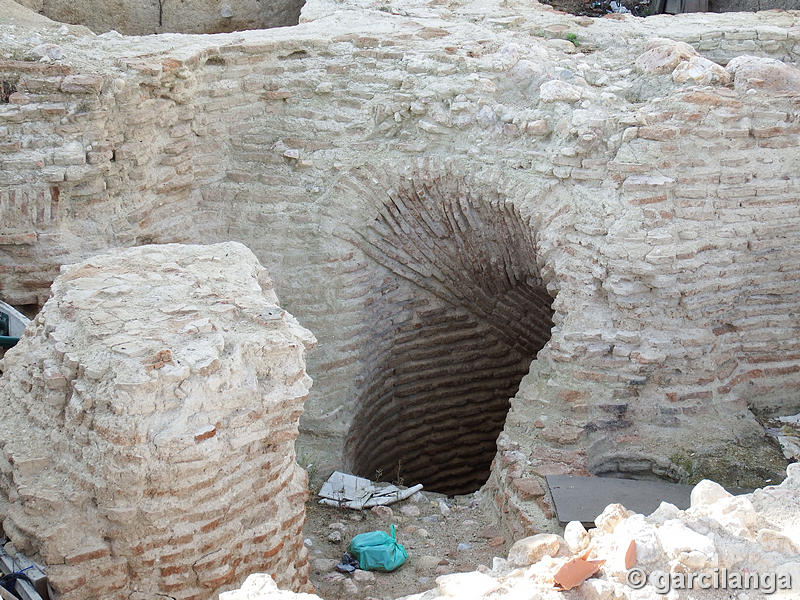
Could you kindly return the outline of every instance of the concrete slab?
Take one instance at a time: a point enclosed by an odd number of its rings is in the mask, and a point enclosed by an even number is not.
[[[551,493],[559,522],[564,523],[575,520],[591,524],[607,505],[613,503],[620,503],[630,510],[647,515],[657,509],[661,502],[668,502],[683,510],[690,506],[690,493],[694,486],[679,484],[656,480],[637,480],[608,477],[575,476],[567,475],[547,475],[546,480]],[[732,487],[728,491],[736,495],[751,491]]]

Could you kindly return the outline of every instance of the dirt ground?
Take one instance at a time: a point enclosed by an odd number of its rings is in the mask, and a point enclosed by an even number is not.
[[[491,568],[494,556],[506,557],[510,543],[502,535],[492,520],[480,509],[475,495],[449,497],[424,490],[408,499],[385,508],[361,511],[318,505],[317,486],[311,486],[312,493],[307,504],[307,517],[304,533],[310,554],[311,578],[317,594],[327,600],[387,600],[424,591],[435,587],[435,577],[448,573],[473,571],[484,565]],[[388,531],[391,524],[396,526],[398,539],[410,556],[404,565],[392,573],[357,571],[353,575],[336,572],[335,566],[356,534],[376,530]]]

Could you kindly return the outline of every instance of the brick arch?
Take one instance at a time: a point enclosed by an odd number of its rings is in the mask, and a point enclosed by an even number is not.
[[[496,192],[474,188],[464,179],[450,175],[407,180],[385,198],[370,222],[354,236],[354,243],[373,262],[368,313],[369,331],[362,347],[362,370],[357,382],[354,415],[344,444],[344,460],[360,475],[392,480],[421,481],[429,489],[451,494],[472,492],[486,482],[511,399],[539,350],[548,342],[553,323],[552,296],[548,293],[537,264],[536,231],[515,204]]]

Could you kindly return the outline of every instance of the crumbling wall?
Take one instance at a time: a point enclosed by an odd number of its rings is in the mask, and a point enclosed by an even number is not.
[[[268,571],[283,588],[306,590],[308,569],[302,535],[307,489],[306,473],[295,464],[294,442],[300,413],[311,382],[305,371],[305,352],[316,340],[279,306],[268,275],[250,251],[236,242],[206,246],[147,246],[106,254],[66,267],[52,286],[52,295],[19,344],[5,356],[0,391],[0,514],[3,530],[17,550],[43,563],[59,599],[212,598],[220,591],[239,584],[252,571]]]
[[[753,413],[798,412],[797,229],[798,152],[798,17],[794,12],[589,20],[556,14],[526,3],[476,3],[453,9],[408,3],[401,12],[319,0],[304,7],[304,23],[297,27],[208,37],[160,36],[138,39],[69,35],[58,39],[65,58],[48,61],[27,59],[39,50],[16,33],[3,41],[17,59],[0,62],[0,77],[16,89],[0,107],[5,138],[1,172],[0,293],[14,303],[41,302],[59,265],[109,246],[233,239],[247,243],[269,269],[288,308],[314,330],[322,344],[308,364],[315,381],[301,425],[300,449],[322,470],[342,463],[410,480],[441,464],[422,457],[413,472],[412,441],[427,442],[413,452],[437,458],[443,446],[485,464],[490,449],[469,456],[471,441],[490,448],[515,377],[523,377],[504,425],[486,495],[516,534],[553,525],[541,478],[548,473],[604,473],[694,481],[704,476],[753,487],[782,474],[781,452],[767,441]],[[371,434],[386,460],[364,455]]]
[[[17,0],[18,3],[56,21],[86,26],[97,34],[113,30],[128,35],[145,35],[168,32],[197,33],[216,33],[297,25],[304,0],[193,0],[189,2],[182,0],[85,0],[78,2],[66,0]]]

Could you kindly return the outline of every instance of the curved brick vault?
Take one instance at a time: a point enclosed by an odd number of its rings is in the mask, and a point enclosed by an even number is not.
[[[549,339],[552,322],[551,298],[537,271],[535,232],[512,203],[497,199],[475,198],[462,181],[443,177],[428,181],[411,181],[387,198],[368,227],[355,240],[355,245],[375,262],[367,288],[371,327],[364,349],[364,369],[358,380],[356,412],[345,443],[345,460],[360,474],[373,477],[377,473],[404,480],[422,482],[427,488],[451,494],[473,492],[485,482],[510,402],[533,358]]]
[[[59,42],[66,57],[42,63],[27,36],[0,37],[8,58],[0,62],[5,101],[0,106],[0,234],[0,296],[17,305],[43,304],[59,266],[112,247],[154,243],[238,240],[247,244],[272,274],[281,299],[321,341],[307,367],[315,382],[301,422],[300,450],[323,471],[346,463],[363,471],[399,469],[402,478],[429,478],[432,485],[462,490],[481,482],[507,397],[512,397],[483,496],[515,533],[555,527],[541,478],[548,473],[602,473],[758,485],[784,473],[784,458],[765,436],[754,415],[797,412],[800,377],[798,302],[800,130],[797,14],[779,13],[584,20],[520,2],[464,2],[449,8],[408,1],[401,16],[362,3],[309,2],[297,27],[211,36],[93,37],[13,11],[8,0],[0,0],[21,30]],[[467,405],[457,420],[467,423],[478,413],[465,371],[479,378],[481,407],[492,406],[488,430],[452,430],[456,406]],[[427,457],[462,442],[436,474]],[[420,439],[432,447],[416,459],[398,450]],[[371,456],[364,450],[369,433],[387,441]],[[446,385],[414,388],[437,371]],[[577,30],[583,52],[560,36]],[[475,458],[476,471],[466,475],[462,461]],[[429,346],[412,347],[420,332]]]

